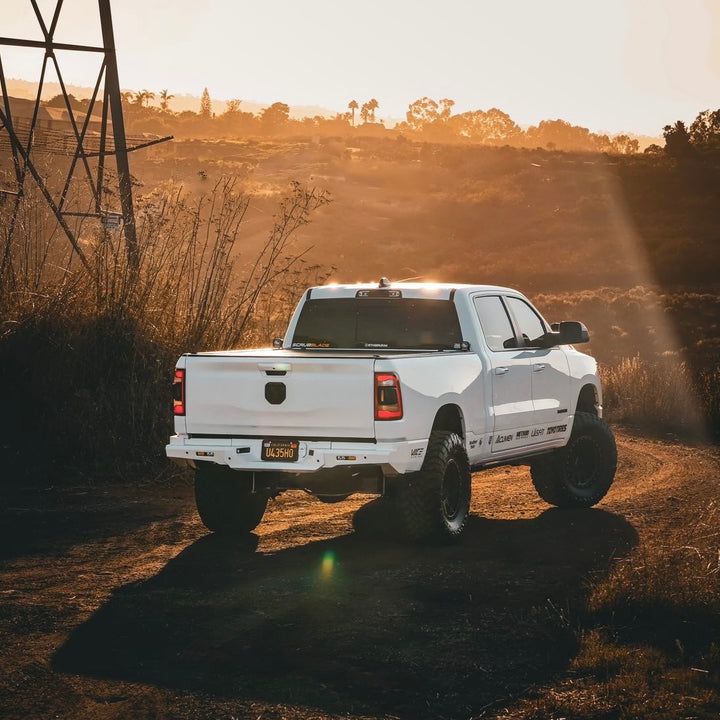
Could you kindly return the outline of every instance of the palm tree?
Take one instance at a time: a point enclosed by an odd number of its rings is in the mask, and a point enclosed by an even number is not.
[[[375,121],[375,110],[379,107],[379,103],[376,99],[372,98],[372,99],[368,101],[367,105],[370,115],[370,121],[374,123]]]
[[[167,112],[169,109],[169,101],[174,98],[174,95],[169,93],[167,89],[162,89],[159,95],[160,101],[160,107],[163,112]]]
[[[359,106],[357,101],[353,99],[349,102],[348,107],[351,111],[352,115],[352,125],[354,128],[355,124],[355,112],[358,108]]]
[[[155,98],[155,93],[151,92],[146,89],[137,92],[133,94],[134,100],[134,104],[143,107],[148,106],[150,101]]]

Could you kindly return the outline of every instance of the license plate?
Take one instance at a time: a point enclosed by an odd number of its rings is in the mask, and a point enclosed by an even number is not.
[[[299,457],[299,442],[288,440],[264,440],[262,446],[261,457],[263,461],[286,462],[296,462]]]

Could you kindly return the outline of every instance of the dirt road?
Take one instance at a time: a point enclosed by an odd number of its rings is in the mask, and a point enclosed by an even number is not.
[[[526,468],[500,469],[474,475],[472,514],[463,542],[453,547],[413,547],[394,538],[394,519],[385,507],[364,497],[329,506],[301,493],[288,493],[272,503],[256,534],[229,543],[206,533],[195,514],[189,481],[17,491],[0,514],[0,718],[102,718],[323,718],[327,717],[464,718],[500,714],[539,688],[563,678],[578,648],[574,619],[583,613],[593,585],[643,541],[644,534],[677,523],[677,504],[718,499],[718,451],[639,439],[619,432],[620,463],[617,479],[606,500],[591,511],[558,511],[537,499]]]

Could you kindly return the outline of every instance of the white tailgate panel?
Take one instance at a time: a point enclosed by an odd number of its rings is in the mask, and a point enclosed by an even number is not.
[[[268,359],[231,356],[188,356],[186,389],[187,429],[188,434],[308,438],[374,438],[374,391],[373,358],[283,358],[283,364],[290,367],[285,376],[268,376],[265,371],[268,366]],[[267,383],[281,383],[285,385],[286,398],[281,404],[272,404],[264,397]]]

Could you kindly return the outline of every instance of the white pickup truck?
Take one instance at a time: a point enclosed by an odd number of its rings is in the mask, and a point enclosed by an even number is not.
[[[602,395],[595,360],[571,346],[588,340],[588,331],[579,321],[549,325],[521,292],[502,287],[452,284],[390,283],[384,278],[377,284],[331,285],[309,288],[300,300],[283,339],[275,340],[273,348],[183,354],[176,365],[173,388],[175,432],[165,450],[169,458],[194,467],[196,503],[201,519],[210,530],[223,533],[249,532],[261,521],[268,499],[288,489],[303,489],[330,503],[357,492],[383,495],[397,507],[397,518],[407,536],[420,540],[453,540],[461,535],[470,510],[471,472],[499,464],[529,464],[535,489],[546,502],[561,507],[589,507],[603,499],[614,478],[617,456],[614,438],[602,418]]]

